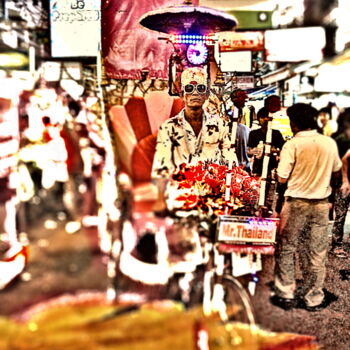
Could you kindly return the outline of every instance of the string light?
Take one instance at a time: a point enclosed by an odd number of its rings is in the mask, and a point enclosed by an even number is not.
[[[215,38],[211,35],[206,36],[204,35],[184,34],[178,35],[180,34],[175,34],[177,35],[171,35],[170,37],[170,41],[177,44],[194,44],[199,42],[208,45],[214,45],[215,43]]]

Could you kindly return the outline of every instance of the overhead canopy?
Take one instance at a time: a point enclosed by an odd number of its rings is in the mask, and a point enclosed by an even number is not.
[[[211,8],[189,5],[183,5],[179,6],[176,6],[164,8],[149,12],[142,16],[140,20],[141,25],[151,30],[169,34],[180,34],[191,33],[204,35],[222,31],[226,31],[233,30],[238,24],[235,17],[224,12]]]
[[[345,52],[331,60],[322,64],[318,68],[318,73],[315,79],[315,86],[314,84],[315,91],[322,92],[345,92],[350,93],[350,49],[345,51]]]

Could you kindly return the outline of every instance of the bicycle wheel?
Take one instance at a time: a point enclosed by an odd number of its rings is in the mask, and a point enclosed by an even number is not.
[[[249,295],[239,281],[232,276],[227,274],[225,274],[222,279],[222,283],[224,291],[224,301],[226,305],[227,310],[234,310],[228,314],[228,319],[231,321],[240,322],[251,326],[255,326],[255,319],[252,306]]]

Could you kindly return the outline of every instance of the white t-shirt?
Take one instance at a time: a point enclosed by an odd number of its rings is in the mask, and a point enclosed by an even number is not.
[[[329,137],[321,135],[315,130],[298,132],[294,138],[286,143],[283,147],[281,154],[281,159],[277,171],[279,177],[288,179],[288,187],[285,196],[288,197],[310,199],[326,199],[331,193],[331,188],[330,184],[332,173],[341,170],[342,163],[339,157],[336,142]]]

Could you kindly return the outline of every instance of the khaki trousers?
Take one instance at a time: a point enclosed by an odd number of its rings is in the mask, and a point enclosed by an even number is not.
[[[275,275],[275,286],[277,291],[277,295],[284,298],[294,298],[296,286],[295,277],[295,261],[296,253],[299,252],[300,259],[303,276],[302,294],[306,304],[309,306],[316,306],[323,302],[324,296],[323,287],[326,274],[326,264],[328,248],[328,239],[327,234],[329,209],[327,200],[310,200],[289,198],[284,205],[281,214],[280,232],[277,241]]]

